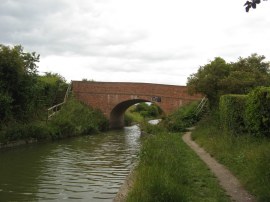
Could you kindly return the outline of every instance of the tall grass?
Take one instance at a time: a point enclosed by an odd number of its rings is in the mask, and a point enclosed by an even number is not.
[[[178,202],[185,201],[229,201],[229,200],[220,187],[216,179],[206,166],[186,144],[182,141],[181,134],[167,132],[159,126],[151,126],[150,130],[156,132],[152,135],[148,135],[143,142],[142,148],[140,154],[140,160],[135,172],[135,178],[134,186],[131,192],[129,193],[127,201],[131,202],[135,201],[156,202],[162,201],[167,202],[174,201]],[[153,127],[160,127],[154,131]]]
[[[207,151],[223,164],[227,166],[238,178],[249,191],[257,197],[258,201],[270,201],[270,139],[268,138],[256,137],[248,135],[239,135],[237,136],[224,131],[219,128],[218,117],[215,115],[211,115],[200,122],[192,134],[193,139],[206,149]]]

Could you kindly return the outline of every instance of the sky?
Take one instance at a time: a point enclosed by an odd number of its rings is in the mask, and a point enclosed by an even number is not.
[[[23,45],[25,52],[35,52],[40,54],[39,73],[49,72],[61,74],[67,81],[85,79],[99,81],[155,83],[177,85],[186,85],[187,79],[191,74],[196,73],[199,67],[208,63],[216,57],[222,57],[228,62],[236,62],[240,56],[247,57],[253,53],[257,53],[266,56],[266,60],[270,61],[270,1],[264,1],[248,13],[245,12],[244,4],[246,0],[195,0],[191,1],[175,0],[0,0],[0,44],[9,45]]]

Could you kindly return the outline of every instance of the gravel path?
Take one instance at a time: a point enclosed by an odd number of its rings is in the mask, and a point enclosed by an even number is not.
[[[220,184],[231,198],[233,201],[240,202],[254,202],[256,201],[254,197],[247,192],[242,186],[238,180],[226,167],[219,163],[200,147],[191,139],[191,132],[188,132],[183,135],[182,139],[190,148],[194,150],[197,155],[203,160],[215,175],[218,179]]]

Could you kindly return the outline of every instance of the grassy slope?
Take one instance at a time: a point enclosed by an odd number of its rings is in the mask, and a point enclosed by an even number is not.
[[[235,136],[228,134],[223,131],[219,130],[218,124],[215,117],[208,117],[200,122],[195,130],[192,134],[193,139],[202,146],[213,156],[220,162],[228,167],[238,178],[247,189],[258,198],[259,201],[270,201],[270,139],[254,137],[246,135],[239,136]]]
[[[160,201],[178,201],[176,202],[185,201],[229,201],[223,190],[220,187],[216,179],[206,166],[186,144],[182,141],[181,134],[171,133],[172,134],[164,133],[147,136],[143,143],[142,149],[140,155],[140,161],[136,171],[136,180],[133,189],[128,197],[128,201],[151,201],[155,202]]]

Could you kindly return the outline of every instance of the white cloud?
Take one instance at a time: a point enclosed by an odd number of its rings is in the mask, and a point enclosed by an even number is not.
[[[0,7],[0,41],[4,44],[22,44],[27,51],[35,51],[41,54],[40,72],[51,71],[61,74],[68,80],[76,80],[84,78],[106,81],[122,81],[163,83],[184,85],[188,76],[197,71],[198,67],[205,64],[218,55],[229,61],[235,60],[240,56],[247,56],[252,53],[269,54],[270,48],[268,44],[270,34],[269,21],[270,2],[262,2],[257,9],[246,13],[242,4],[246,2],[229,0],[225,1],[217,0],[201,1],[197,0],[191,1],[167,0],[79,0],[74,1],[64,0],[2,0]]]

